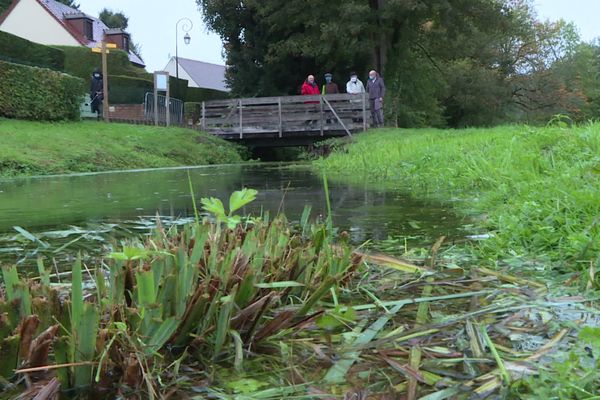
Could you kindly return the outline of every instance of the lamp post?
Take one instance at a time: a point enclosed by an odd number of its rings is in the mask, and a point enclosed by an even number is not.
[[[187,45],[191,42],[191,37],[188,32],[192,29],[193,25],[192,21],[188,18],[185,17],[178,20],[176,24],[176,71],[177,85],[178,91],[177,95],[179,95],[179,76],[178,69],[179,71],[178,54],[178,35],[179,23],[183,22],[181,29],[185,32],[184,39],[184,43]]]

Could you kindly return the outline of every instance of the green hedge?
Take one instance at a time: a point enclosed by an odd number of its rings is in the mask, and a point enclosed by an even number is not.
[[[33,66],[48,68],[59,71],[63,71],[65,63],[65,53],[60,49],[35,43],[6,32],[0,31],[0,60],[5,61]]]
[[[64,72],[74,76],[90,81],[92,73],[95,68],[101,68],[101,54],[92,52],[90,48],[79,46],[58,46],[65,54],[65,59]],[[144,69],[132,65],[128,58],[128,54],[122,50],[114,49],[110,49],[107,59],[109,75],[122,76],[126,76],[150,79],[148,74]]]
[[[109,102],[112,104],[140,104],[144,102],[145,93],[153,91],[153,84],[152,80],[131,77],[129,76],[117,76],[109,75],[108,83],[109,85]]]
[[[210,89],[198,88],[190,88],[192,87],[188,88],[187,87],[186,102],[199,102],[213,100],[218,100],[230,98],[229,93]]]
[[[21,65],[0,61],[0,116],[11,118],[38,120],[63,120],[67,119],[76,120],[80,117],[80,107],[82,96],[85,92],[83,80],[66,74],[46,69]]]
[[[12,0],[0,0],[0,15],[2,15],[10,6],[12,2]]]

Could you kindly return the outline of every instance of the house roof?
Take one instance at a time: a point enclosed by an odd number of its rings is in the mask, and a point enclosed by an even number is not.
[[[105,32],[109,29],[102,21],[95,17],[86,14],[78,10],[61,3],[55,0],[37,0],[71,35],[84,46],[90,47],[98,47],[100,44]],[[94,40],[90,41],[85,37],[70,26],[67,22],[70,19],[76,19],[79,18],[86,18],[92,20],[93,34]],[[143,60],[133,52],[129,51],[129,58],[131,62],[141,66],[145,65]],[[12,6],[14,7],[18,2],[18,0],[14,0]],[[9,9],[5,16],[10,13],[11,9]]]
[[[227,86],[225,78],[226,68],[224,65],[215,64],[178,57],[179,64],[196,83],[199,87],[226,92],[230,90]]]

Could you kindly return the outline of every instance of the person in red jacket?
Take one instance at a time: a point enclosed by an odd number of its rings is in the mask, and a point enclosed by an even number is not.
[[[301,94],[304,95],[319,95],[321,94],[318,86],[315,81],[315,79],[313,75],[309,75],[306,80],[303,84],[301,90]],[[306,104],[319,104],[318,100],[317,102],[312,101],[310,102],[306,102]]]

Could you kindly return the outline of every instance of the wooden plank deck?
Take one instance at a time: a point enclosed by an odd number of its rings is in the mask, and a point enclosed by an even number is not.
[[[366,130],[369,126],[366,95],[337,94],[321,96],[294,96],[232,99],[202,102],[201,117],[199,123],[199,128],[222,138],[232,140],[272,139],[273,141],[306,138],[315,138],[338,137]]]

